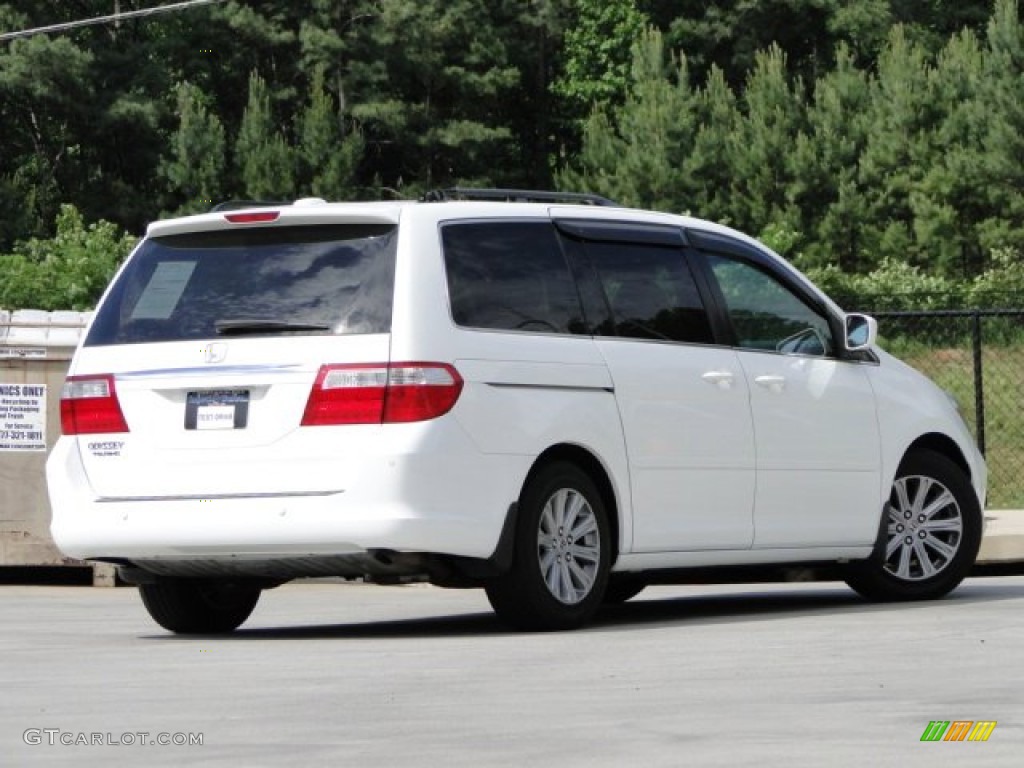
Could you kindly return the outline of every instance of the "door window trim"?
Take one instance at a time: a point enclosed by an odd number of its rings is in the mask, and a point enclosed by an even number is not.
[[[556,220],[556,227],[562,235],[563,247],[578,283],[584,314],[595,339],[678,345],[719,346],[719,332],[713,317],[716,305],[704,277],[694,264],[688,247],[684,230],[669,225],[632,222],[611,222],[603,220]],[[678,256],[681,264],[693,281],[703,311],[710,325],[711,337],[708,341],[690,341],[671,339],[645,338],[623,335],[617,332],[613,334],[596,334],[595,329],[606,322],[616,328],[615,314],[600,275],[587,250],[587,242],[605,244],[612,243],[645,248],[657,248],[671,251]]]
[[[752,245],[729,236],[697,229],[688,229],[687,234],[692,246],[694,268],[701,273],[702,279],[707,282],[715,307],[713,328],[722,332],[721,342],[725,345],[746,351],[770,354],[786,354],[777,351],[753,349],[741,346],[729,314],[727,302],[716,277],[704,254],[710,254],[739,261],[765,274],[791,293],[811,311],[821,316],[826,322],[832,335],[833,349],[831,354],[807,356],[822,359],[830,359],[857,362],[863,361],[847,355],[842,340],[842,322],[819,297],[785,271],[779,268],[773,259]],[[804,356],[797,353],[793,356]]]

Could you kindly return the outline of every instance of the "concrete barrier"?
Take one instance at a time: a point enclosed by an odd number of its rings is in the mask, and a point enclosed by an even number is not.
[[[49,535],[50,510],[45,481],[45,458],[60,433],[59,398],[69,362],[89,317],[89,313],[22,310],[12,312],[0,310],[0,566],[85,566],[81,562],[64,557],[56,548]],[[109,566],[93,567],[94,583],[113,583],[113,569]]]
[[[996,564],[1024,561],[1024,510],[990,510],[985,512],[985,528],[977,563],[986,564]]]

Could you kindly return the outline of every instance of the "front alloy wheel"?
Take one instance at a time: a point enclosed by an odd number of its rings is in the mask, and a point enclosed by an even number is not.
[[[574,464],[559,462],[543,467],[529,480],[520,497],[513,564],[508,572],[489,581],[485,586],[488,598],[499,617],[513,628],[528,630],[555,630],[576,628],[585,623],[599,607],[607,583],[610,564],[611,538],[603,499],[589,476]]]
[[[963,538],[964,523],[962,513],[952,492],[938,480],[926,476],[917,475],[898,478],[894,484],[888,508],[888,522],[884,569],[903,581],[921,581],[934,577],[952,564]]]
[[[943,596],[956,587],[968,573],[975,561],[981,540],[982,514],[976,495],[964,471],[949,459],[937,453],[923,451],[907,456],[897,473],[884,513],[885,517],[876,551],[868,560],[850,565],[846,583],[865,597],[878,600],[930,599]]]

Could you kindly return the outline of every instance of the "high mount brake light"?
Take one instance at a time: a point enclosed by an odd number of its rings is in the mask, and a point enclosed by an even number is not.
[[[394,364],[323,365],[319,371],[308,400],[302,420],[302,426],[417,422],[437,418],[452,409],[461,392],[464,380],[452,366],[442,363],[403,362]]]
[[[237,224],[269,222],[276,221],[280,215],[280,211],[260,211],[256,212],[234,213],[225,214],[225,218],[228,222]]]
[[[118,401],[113,375],[107,374],[68,377],[63,386],[60,404],[62,432],[66,435],[110,433],[120,433],[129,431]]]

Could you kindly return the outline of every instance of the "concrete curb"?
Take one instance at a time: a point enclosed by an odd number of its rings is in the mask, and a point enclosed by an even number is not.
[[[999,563],[1015,561],[1024,561],[1024,510],[986,510],[985,515],[985,528],[977,563]]]

